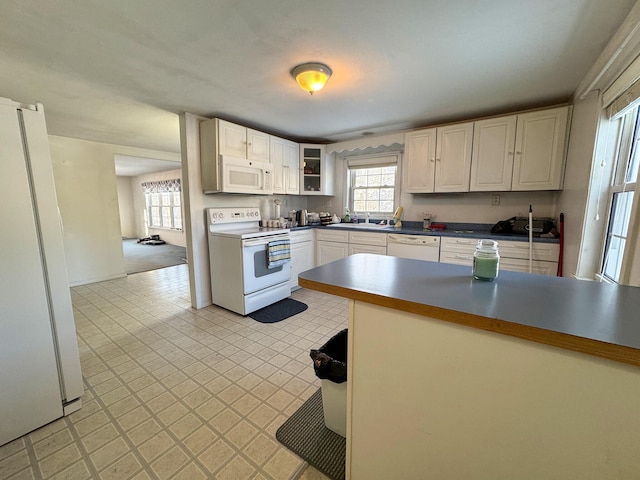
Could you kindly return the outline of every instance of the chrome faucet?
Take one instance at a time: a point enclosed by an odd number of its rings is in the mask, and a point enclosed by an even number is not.
[[[366,216],[365,223],[368,224],[369,224],[370,214],[369,212],[366,212],[365,215]]]

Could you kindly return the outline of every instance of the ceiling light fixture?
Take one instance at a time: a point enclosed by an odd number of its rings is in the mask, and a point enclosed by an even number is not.
[[[322,89],[332,74],[331,68],[325,64],[312,62],[313,63],[306,63],[296,66],[291,70],[291,74],[301,88],[313,95],[313,93]]]

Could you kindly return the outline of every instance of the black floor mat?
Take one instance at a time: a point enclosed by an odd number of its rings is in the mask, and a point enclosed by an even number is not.
[[[259,322],[264,323],[275,323],[302,312],[309,308],[306,304],[290,298],[287,298],[280,301],[256,311],[249,314],[250,317]]]
[[[345,480],[346,451],[346,439],[325,427],[322,403],[321,389],[317,390],[276,432],[276,438],[283,445],[333,480]]]

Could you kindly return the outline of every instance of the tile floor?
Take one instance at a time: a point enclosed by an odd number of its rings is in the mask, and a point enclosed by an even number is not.
[[[293,478],[323,480],[327,478],[279,444],[274,435],[277,429],[319,386],[307,352],[320,345],[347,324],[347,300],[303,289],[294,293],[292,297],[308,304],[307,311],[275,324],[263,324],[214,306],[197,311],[190,307],[187,266],[181,265],[71,289],[85,386],[83,409],[0,447],[0,479],[138,480],[155,479],[288,480]]]

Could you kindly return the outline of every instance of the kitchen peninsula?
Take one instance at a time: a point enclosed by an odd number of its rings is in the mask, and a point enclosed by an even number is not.
[[[568,279],[501,271],[496,282],[473,281],[468,267],[365,254],[357,254],[300,274],[299,285],[350,299],[347,405],[347,478],[352,480],[401,478],[510,479],[591,479],[640,477],[640,417],[637,404],[640,397],[640,323],[636,322],[640,305],[640,289]]]

